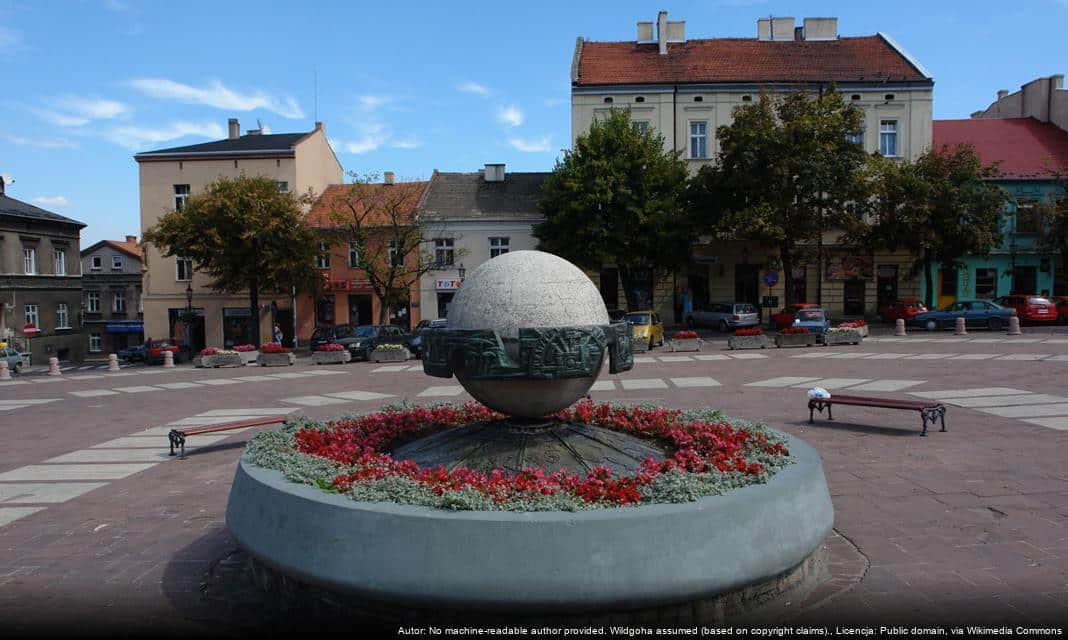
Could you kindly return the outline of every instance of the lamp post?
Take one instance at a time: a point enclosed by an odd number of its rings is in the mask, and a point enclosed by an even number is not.
[[[192,336],[191,336],[193,320],[193,310],[192,305],[193,291],[191,287],[191,283],[187,284],[186,293],[187,306],[186,313],[186,331],[185,340],[187,347],[192,348]]]
[[[463,264],[464,263],[460,263],[458,270],[459,280],[460,278],[461,283],[465,280],[466,270]]]

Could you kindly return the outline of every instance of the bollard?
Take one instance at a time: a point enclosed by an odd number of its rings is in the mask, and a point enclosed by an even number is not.
[[[5,360],[0,360],[0,381],[11,380],[11,376],[9,371],[9,367],[7,362],[5,358]]]
[[[117,354],[111,353],[108,357],[108,365],[107,372],[119,372],[120,370],[118,363],[118,359]]]
[[[967,335],[966,325],[965,318],[961,317],[956,318],[954,335]]]
[[[896,319],[895,328],[895,336],[907,336],[906,328],[904,319]]]
[[[58,358],[56,357],[49,357],[49,369],[47,375],[52,376],[61,376],[62,374],[59,367]]]
[[[173,368],[175,367],[173,359],[173,352],[168,350],[164,350],[163,355],[163,368]]]
[[[1019,318],[1014,315],[1009,318],[1009,324],[1008,335],[1013,336],[1017,335],[1021,335],[1022,331],[1021,333]]]

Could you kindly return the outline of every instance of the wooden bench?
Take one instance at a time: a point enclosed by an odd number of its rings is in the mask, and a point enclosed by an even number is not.
[[[942,433],[946,431],[945,420],[946,407],[942,403],[934,401],[920,401],[845,395],[833,395],[826,399],[815,398],[809,399],[808,406],[810,413],[810,423],[814,422],[814,410],[822,413],[826,409],[829,420],[834,420],[830,409],[834,404],[918,411],[923,421],[923,429],[920,436],[927,436],[928,421],[933,425],[940,420]]]
[[[276,415],[217,424],[173,429],[169,432],[168,437],[170,444],[170,456],[176,455],[175,446],[180,448],[180,457],[185,458],[185,441],[188,436],[266,425],[282,423],[286,420],[287,416],[283,415]]]

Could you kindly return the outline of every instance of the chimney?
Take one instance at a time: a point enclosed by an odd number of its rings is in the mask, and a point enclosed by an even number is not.
[[[1000,100],[1008,96],[1009,92],[1008,90],[1002,89],[997,91],[997,99]]]
[[[838,20],[836,17],[813,17],[813,18],[803,18],[802,38],[807,41],[828,41],[838,39],[838,30],[837,26]]]
[[[655,42],[653,35],[653,22],[637,22],[637,44],[651,44]]]
[[[320,121],[316,121],[315,124],[314,130],[317,131],[322,131],[325,135],[325,127],[324,123]]]
[[[6,195],[5,194],[5,177],[2,175],[0,175],[0,196]]]
[[[126,235],[126,239],[125,242],[127,243],[136,244],[137,242],[137,236],[135,235]]]
[[[503,182],[505,179],[505,163],[488,163],[485,164],[484,179],[487,182]]]
[[[395,173],[391,171],[386,171],[383,175],[383,183],[387,185],[393,185],[395,181]]]
[[[770,33],[772,41],[794,41],[795,17],[774,17],[770,19],[771,26]]]
[[[240,137],[240,131],[239,122],[237,118],[230,118],[228,121],[228,138],[232,140]]]
[[[262,133],[262,129],[250,129],[245,131],[247,136],[252,136],[261,135]]]
[[[657,26],[657,37],[660,55],[665,55],[668,53],[667,48],[667,11],[661,11],[658,13]]]
[[[757,20],[757,37],[759,41],[771,41],[771,22],[769,18],[762,18]]]

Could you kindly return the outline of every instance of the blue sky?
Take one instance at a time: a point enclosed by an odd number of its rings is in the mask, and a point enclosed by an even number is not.
[[[633,40],[637,20],[654,20],[658,10],[667,9],[672,20],[685,20],[687,37],[754,37],[758,16],[837,16],[842,36],[888,32],[926,66],[935,78],[935,118],[960,118],[991,103],[998,88],[1013,90],[1033,78],[1068,71],[1068,0],[1021,0],[1017,2],[896,1],[891,3],[734,0],[687,2],[402,2],[140,2],[136,0],[0,0],[0,171],[16,179],[8,194],[87,223],[81,246],[140,232],[135,152],[225,137],[226,118],[239,117],[243,131],[259,121],[275,133],[311,130],[315,117],[315,76],[318,88],[317,111],[345,169],[365,174],[394,170],[400,178],[427,178],[433,170],[474,171],[487,162],[506,162],[510,170],[548,170],[570,139],[569,69],[576,36],[599,40]]]

